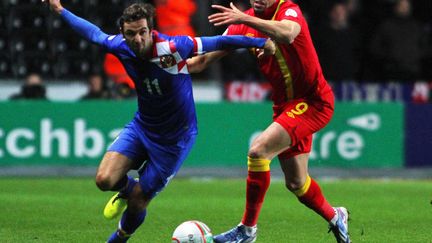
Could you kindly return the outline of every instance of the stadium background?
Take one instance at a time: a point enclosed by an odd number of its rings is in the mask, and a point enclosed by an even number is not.
[[[18,168],[21,174],[27,165],[69,168],[74,171],[74,166],[96,166],[103,151],[118,129],[129,119],[135,108],[133,91],[129,91],[127,96],[111,96],[111,100],[79,101],[87,91],[86,79],[93,74],[100,74],[105,80],[104,86],[112,93],[116,93],[125,86],[107,73],[105,55],[101,50],[76,36],[59,18],[50,13],[46,6],[35,0],[1,0],[0,5],[0,87],[1,113],[10,115],[2,116],[0,131],[0,158],[3,174],[14,173]],[[342,68],[355,70],[341,76],[333,75],[330,68],[323,64],[324,74],[328,68],[330,78],[338,103],[333,121],[326,129],[316,135],[311,165],[321,170],[328,168],[335,170],[342,169],[346,175],[355,175],[357,169],[370,169],[380,175],[408,168],[424,172],[424,168],[432,167],[430,147],[432,142],[426,135],[432,133],[431,117],[432,113],[429,98],[432,56],[431,33],[432,22],[430,1],[413,0],[410,18],[420,27],[421,33],[418,44],[422,54],[418,59],[418,72],[406,79],[403,72],[400,79],[386,76],[376,70],[386,67],[380,59],[375,58],[371,45],[380,28],[380,24],[392,18],[396,1],[379,0],[373,1],[299,1],[309,22],[318,52],[324,63],[328,57],[319,37],[319,31],[332,24],[332,14],[337,5],[344,5],[346,13],[338,14],[345,22],[345,31],[360,40],[362,45],[346,49],[352,56],[341,54],[348,66]],[[270,121],[269,86],[256,69],[253,58],[244,50],[239,50],[199,75],[194,75],[194,91],[197,103],[201,134],[193,153],[186,163],[194,172],[196,168],[244,167],[243,158],[251,139],[259,133]],[[88,1],[72,0],[63,2],[67,8],[100,26],[107,33],[117,33],[116,19],[129,1],[111,0],[102,4],[96,0]],[[211,12],[210,3],[228,4],[228,1],[183,1],[189,9],[183,14],[190,18],[191,35],[211,35],[223,33],[224,28],[213,28],[206,19]],[[7,101],[15,93],[19,93],[24,79],[31,73],[38,73],[43,77],[47,101]],[[159,9],[159,16],[170,10],[185,11],[175,5]],[[240,7],[246,8],[249,1],[234,1]],[[113,124],[104,126],[106,117],[113,117]],[[101,113],[96,116],[90,107],[98,107]],[[160,18],[159,28],[165,28],[166,20]],[[241,128],[235,125],[240,122],[249,125]],[[332,62],[338,63],[338,56],[333,56]],[[226,131],[226,136],[218,136],[221,131]],[[97,134],[93,138],[93,131],[102,131]],[[357,60],[350,63],[348,58]],[[180,32],[187,30],[181,27]],[[228,114],[239,114],[235,117]]]

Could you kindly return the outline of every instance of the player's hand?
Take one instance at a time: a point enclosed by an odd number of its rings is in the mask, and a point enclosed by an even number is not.
[[[227,8],[223,6],[219,5],[212,5],[212,9],[213,8],[220,11],[221,12],[213,14],[208,17],[210,23],[212,23],[216,26],[225,25],[236,24],[240,24],[244,22],[245,18],[248,18],[249,16],[241,11],[231,2],[230,5],[231,8]]]
[[[55,13],[60,14],[63,9],[63,5],[62,7],[60,0],[41,0],[43,4],[44,2],[45,4],[45,2],[49,4],[50,5],[50,9],[54,12],[57,12]]]
[[[264,49],[260,49],[258,54],[257,57],[260,58],[264,57],[265,56],[270,56],[275,54],[276,50],[276,46],[274,42],[270,39],[267,39],[267,40],[263,48]]]

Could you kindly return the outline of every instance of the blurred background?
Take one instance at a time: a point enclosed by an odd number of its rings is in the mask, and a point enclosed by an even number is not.
[[[296,0],[307,19],[324,74],[333,87],[337,102],[335,115],[330,125],[315,135],[311,164],[317,173],[328,176],[345,177],[363,176],[432,177],[432,139],[432,109],[430,93],[432,82],[432,1],[425,0]],[[129,121],[136,108],[134,86],[117,59],[79,37],[59,18],[38,0],[0,0],[0,158],[1,174],[65,174],[92,174],[105,148],[125,123]],[[249,142],[271,122],[270,86],[257,69],[256,62],[246,49],[239,49],[194,77],[194,94],[196,98],[200,132],[196,146],[186,164],[185,173],[212,173],[215,167],[243,167]],[[215,28],[208,23],[207,16],[212,13],[211,4],[230,5],[228,0],[154,0],[156,11],[157,30],[165,34],[199,36],[223,34],[225,27]],[[131,1],[111,0],[66,0],[62,4],[74,13],[92,22],[109,34],[118,34],[117,18]],[[242,10],[250,8],[249,0],[234,0],[235,5]],[[243,175],[244,170],[229,170],[227,175]],[[35,166],[30,170],[26,169],[29,165]]]

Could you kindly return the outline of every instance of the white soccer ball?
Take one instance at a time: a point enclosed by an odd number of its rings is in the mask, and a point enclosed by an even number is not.
[[[207,225],[199,221],[193,220],[184,222],[177,227],[174,231],[172,238],[172,243],[212,243],[213,241],[212,234],[210,229]]]

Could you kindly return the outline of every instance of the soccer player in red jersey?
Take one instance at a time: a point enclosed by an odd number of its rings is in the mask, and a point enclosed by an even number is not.
[[[232,4],[229,8],[218,5],[211,6],[220,12],[208,16],[210,21],[216,26],[229,25],[225,35],[241,35],[257,37],[269,37],[277,43],[276,55],[270,56],[261,55],[261,50],[252,50],[258,57],[259,67],[272,86],[273,115],[274,121],[263,133],[254,140],[248,152],[248,170],[246,198],[246,206],[241,223],[231,230],[214,237],[215,242],[256,242],[257,221],[265,195],[270,183],[270,161],[277,155],[285,177],[286,187],[298,197],[299,201],[327,220],[338,242],[350,242],[347,223],[348,215],[347,210],[343,207],[332,207],[325,198],[317,182],[311,178],[308,172],[308,161],[312,140],[312,134],[323,128],[331,119],[334,109],[334,97],[331,88],[324,78],[315,49],[312,42],[307,23],[298,5],[289,0],[250,0],[252,8],[243,13]],[[214,52],[189,60],[189,72],[199,72],[210,63],[228,53],[226,52]]]

